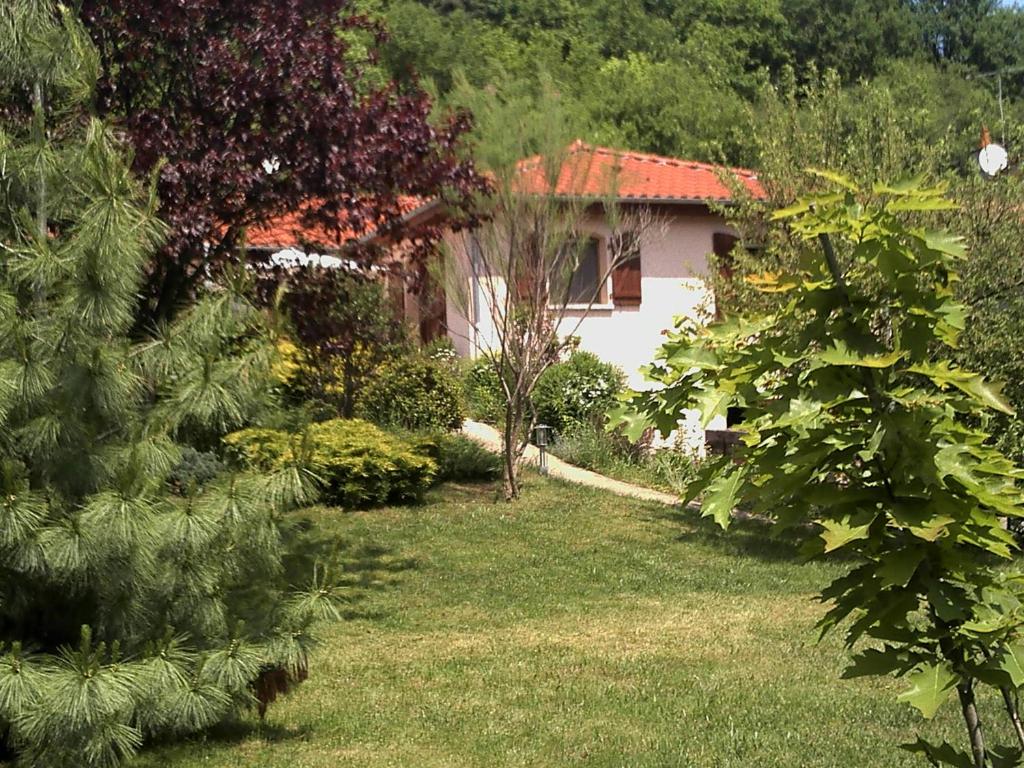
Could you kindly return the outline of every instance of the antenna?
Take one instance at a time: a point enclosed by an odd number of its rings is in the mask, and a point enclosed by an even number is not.
[[[967,79],[995,77],[997,81],[998,102],[1000,118],[1000,129],[1002,144],[1006,144],[1005,123],[1003,100],[1002,75],[1024,71],[1024,66],[1014,66],[1012,67],[1006,67],[988,72],[970,74],[965,77]]]

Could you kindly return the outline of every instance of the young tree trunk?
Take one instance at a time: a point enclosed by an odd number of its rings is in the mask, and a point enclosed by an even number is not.
[[[40,240],[45,240],[48,233],[47,198],[47,181],[44,167],[40,165],[37,194],[36,223]],[[36,110],[35,120],[38,134],[37,138],[41,146],[46,140],[45,115],[46,105],[42,83],[37,79],[33,86],[33,104]]]
[[[968,680],[957,686],[958,694],[964,719],[968,732],[975,768],[988,768],[988,759],[984,737],[978,712],[974,693],[973,680]]]
[[[512,501],[519,498],[520,492],[518,474],[518,436],[517,421],[518,415],[516,405],[513,401],[506,402],[503,442],[504,463],[503,482],[505,501]]]
[[[1014,696],[1014,694],[1008,686],[1001,686],[1000,690],[1003,698],[1005,707],[1012,724],[1020,746],[1024,751],[1024,728]]]

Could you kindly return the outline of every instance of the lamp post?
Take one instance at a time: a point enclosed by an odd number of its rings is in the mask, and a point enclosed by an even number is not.
[[[549,442],[551,431],[551,426],[540,424],[534,428],[535,445],[539,448],[539,460],[538,467],[541,475],[548,476],[547,447]]]

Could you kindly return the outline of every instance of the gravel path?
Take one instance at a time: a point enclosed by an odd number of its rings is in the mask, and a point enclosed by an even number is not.
[[[605,490],[618,495],[632,497],[678,507],[682,503],[678,496],[612,479],[567,463],[549,453],[547,457],[550,476],[578,484]],[[501,437],[498,431],[489,425],[467,420],[462,427],[462,433],[490,449],[498,452],[502,451]],[[534,464],[538,461],[539,451],[535,446],[529,445],[523,458],[527,463]]]

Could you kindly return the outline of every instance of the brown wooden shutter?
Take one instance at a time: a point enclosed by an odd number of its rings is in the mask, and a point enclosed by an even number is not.
[[[527,269],[522,269],[516,279],[516,298],[520,301],[527,301],[532,297],[533,289],[533,281],[531,271]]]
[[[437,339],[444,335],[447,326],[446,299],[444,288],[428,275],[425,279],[420,296],[420,337],[422,342],[428,343]]]
[[[735,262],[732,253],[738,242],[738,237],[728,233],[713,233],[713,251],[717,258],[717,267],[720,276],[727,282],[732,280],[734,274]],[[722,320],[724,316],[722,306],[726,294],[731,290],[722,285],[723,292],[715,296],[715,320]]]
[[[635,307],[640,306],[642,299],[642,264],[639,246],[635,241],[635,236],[628,234],[619,237],[632,239],[633,243],[629,244],[624,248],[617,237],[610,244],[610,249],[613,256],[618,256],[619,262],[612,271],[612,302],[617,307]]]

